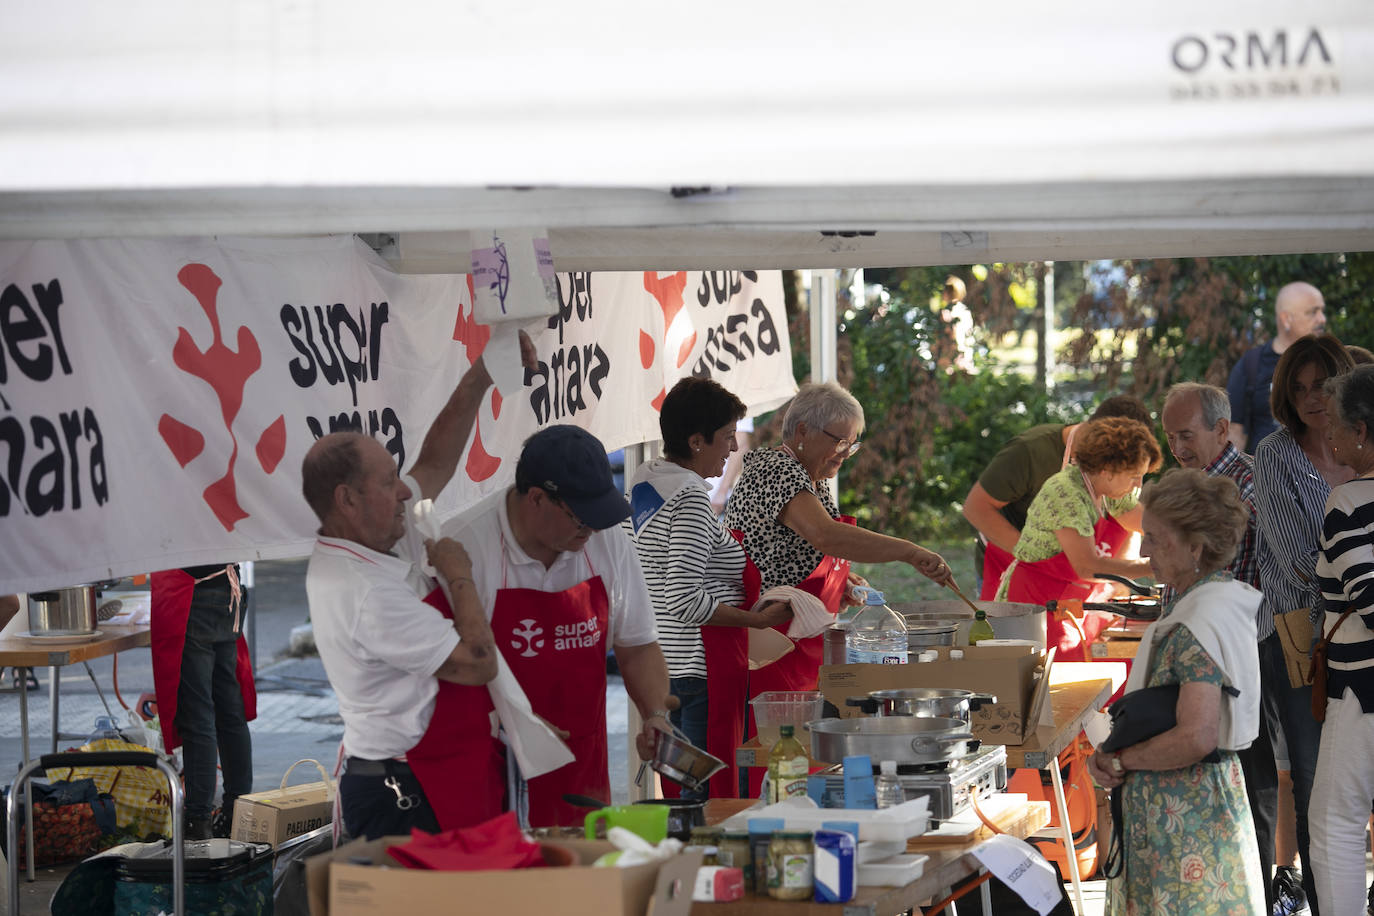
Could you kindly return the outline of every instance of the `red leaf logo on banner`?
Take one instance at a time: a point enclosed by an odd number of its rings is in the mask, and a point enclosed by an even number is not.
[[[685,270],[661,278],[656,271],[645,271],[643,275],[644,288],[657,300],[664,315],[663,332],[665,337],[675,318],[684,306],[684,292],[687,278]],[[655,350],[655,343],[648,333],[640,330],[640,352],[642,365],[646,370],[651,367]],[[680,347],[677,359],[677,369],[681,367],[690,355],[696,341],[696,334],[695,330]],[[666,392],[661,390],[650,403],[655,410],[660,410]]]
[[[175,458],[183,468],[201,453],[204,447],[204,436],[197,430],[172,418],[164,413],[159,420],[158,426],[159,432]]]
[[[483,353],[491,335],[490,327],[476,321],[474,304],[471,313],[460,302],[452,338],[464,344],[469,362],[475,362]],[[481,415],[479,414],[474,424],[474,433],[465,464],[465,472],[472,481],[479,482],[489,479],[499,470],[502,459],[488,453],[483,445],[481,429]],[[493,390],[491,402],[493,417],[499,418],[502,402],[499,392]],[[472,275],[468,273],[467,280],[469,302],[475,303],[475,290]]]
[[[222,281],[207,265],[192,263],[183,267],[176,278],[195,298],[210,321],[213,337],[211,345],[203,351],[198,348],[189,331],[181,326],[172,352],[174,364],[184,372],[209,384],[219,400],[222,420],[233,444],[224,476],[209,485],[203,492],[203,498],[226,530],[232,530],[238,521],[249,516],[238,503],[234,471],[239,449],[232,427],[242,405],[247,380],[261,368],[261,350],[252,332],[245,326],[238,329],[236,351],[224,343],[217,312],[217,297]],[[164,413],[158,424],[159,433],[173,455],[183,467],[200,454],[205,442],[203,432]],[[286,439],[284,417],[279,416],[258,439],[256,457],[265,472],[272,474],[284,454]]]
[[[475,304],[469,313],[460,302],[458,309],[453,335],[453,339],[465,345],[469,362],[475,362],[481,355],[491,336],[491,331],[489,327],[478,322],[475,316]],[[475,302],[474,284],[471,274],[467,275],[467,284],[470,304]]]
[[[639,347],[642,367],[647,370],[652,367],[656,349],[654,339],[645,331],[641,329],[639,336]]]
[[[655,271],[645,271],[644,276],[644,287],[658,302],[664,313],[664,326],[665,332],[684,305],[684,292],[687,278],[685,270],[660,278]]]

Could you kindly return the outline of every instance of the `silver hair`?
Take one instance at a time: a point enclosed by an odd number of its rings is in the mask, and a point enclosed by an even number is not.
[[[1195,393],[1200,399],[1204,424],[1209,428],[1214,428],[1221,419],[1229,420],[1231,413],[1229,395],[1225,390],[1215,386],[1193,382],[1181,382],[1170,387],[1166,395],[1165,404],[1177,397]]]
[[[804,423],[811,429],[822,429],[837,421],[859,421],[859,432],[863,430],[865,421],[863,408],[855,397],[835,382],[804,384],[790,403],[784,418],[782,432],[784,440],[793,437],[799,424]]]
[[[1337,421],[1348,428],[1352,428],[1356,422],[1363,422],[1366,427],[1366,434],[1374,438],[1374,365],[1361,365],[1341,374],[1327,378],[1324,389],[1329,399],[1328,405],[1334,409]]]

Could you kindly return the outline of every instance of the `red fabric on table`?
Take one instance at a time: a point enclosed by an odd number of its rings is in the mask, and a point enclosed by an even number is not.
[[[544,860],[538,843],[526,839],[520,828],[514,811],[505,813],[472,827],[452,829],[434,835],[413,829],[410,842],[388,847],[388,851],[398,862],[409,868],[454,871],[479,870],[500,870],[544,866]]]

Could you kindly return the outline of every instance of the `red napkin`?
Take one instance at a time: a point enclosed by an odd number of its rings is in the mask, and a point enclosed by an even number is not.
[[[539,844],[525,839],[514,812],[507,812],[480,824],[467,828],[458,828],[433,835],[414,829],[409,842],[388,847],[388,851],[399,863],[409,868],[455,871],[476,870],[499,870],[544,866]]]

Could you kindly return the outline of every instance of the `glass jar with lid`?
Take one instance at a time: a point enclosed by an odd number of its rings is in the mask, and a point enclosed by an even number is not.
[[[813,862],[814,856],[813,837],[810,831],[784,831],[775,832],[769,845],[768,891],[771,897],[781,900],[810,900],[813,894]]]

